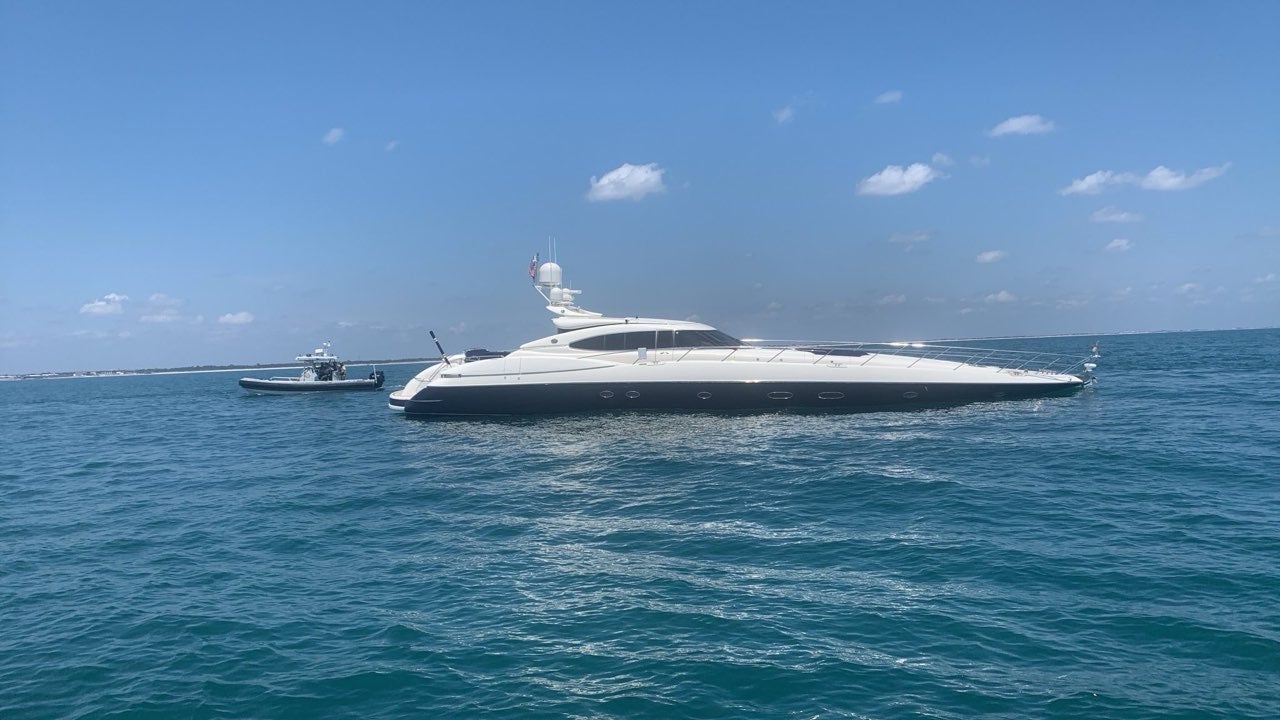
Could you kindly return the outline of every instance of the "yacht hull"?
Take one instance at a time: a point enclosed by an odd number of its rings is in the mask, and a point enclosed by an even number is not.
[[[730,381],[713,382],[681,381],[665,382],[517,383],[504,385],[426,386],[410,398],[391,396],[389,406],[412,416],[519,415],[632,410],[731,411],[768,411],[789,410],[846,412],[907,409],[1071,394],[1088,384],[1083,378],[1070,381],[1003,383],[957,383]]]

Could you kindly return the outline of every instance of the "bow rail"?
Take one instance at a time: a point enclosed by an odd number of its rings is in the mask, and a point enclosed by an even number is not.
[[[876,343],[872,342],[808,342],[751,340],[749,347],[810,352],[817,356],[815,363],[833,357],[846,357],[849,363],[868,362],[875,356],[897,356],[913,358],[917,361],[928,360],[955,362],[957,367],[969,365],[999,368],[1003,370],[1077,375],[1090,373],[1096,366],[1097,354],[1084,355],[966,346],[952,346],[913,342]]]

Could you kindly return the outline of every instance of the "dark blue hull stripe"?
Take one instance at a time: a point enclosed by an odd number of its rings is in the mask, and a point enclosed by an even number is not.
[[[410,415],[514,415],[644,409],[743,411],[790,409],[848,411],[911,408],[1070,394],[1085,385],[1081,383],[971,384],[861,383],[714,382],[535,384],[458,387],[429,386],[407,401],[394,401]]]

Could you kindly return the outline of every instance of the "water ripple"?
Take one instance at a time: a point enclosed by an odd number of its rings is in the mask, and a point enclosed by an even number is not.
[[[1280,453],[1278,331],[1109,338],[1102,385],[1075,397],[898,414],[693,416],[642,413],[469,422],[412,422],[383,411],[381,396],[257,398],[241,394],[226,374],[0,384],[6,465],[0,472],[0,716],[9,717],[630,717],[971,717],[1270,718],[1280,714],[1276,658],[1280,656],[1280,497],[1273,482]],[[392,384],[405,381],[413,367],[389,371]]]

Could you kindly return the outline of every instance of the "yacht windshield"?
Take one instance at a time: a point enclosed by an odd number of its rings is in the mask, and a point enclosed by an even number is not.
[[[640,348],[658,349],[708,347],[738,347],[742,345],[741,341],[717,330],[659,330],[655,331],[633,331],[607,334],[583,339],[570,343],[570,347],[577,349],[607,351],[634,350]]]
[[[741,341],[717,330],[694,330],[690,331],[675,331],[675,335],[673,347],[737,347],[742,345]]]

